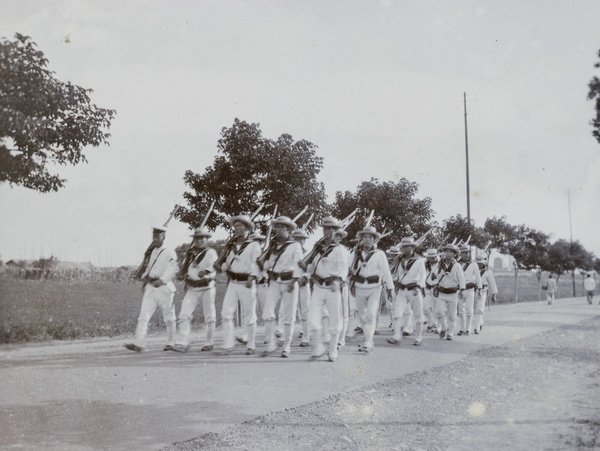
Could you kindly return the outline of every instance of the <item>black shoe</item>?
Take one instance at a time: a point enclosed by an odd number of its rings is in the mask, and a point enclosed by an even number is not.
[[[125,343],[124,347],[130,350],[137,352],[141,352],[142,350],[142,348],[134,344],[130,343],[126,344]]]
[[[163,349],[163,351],[168,351],[175,350],[174,346],[169,344],[167,344]]]
[[[201,350],[202,351],[206,352],[207,351],[213,351],[214,348],[213,345],[206,345],[202,347]]]
[[[469,331],[468,330],[464,332],[464,335],[468,336],[469,335]]]
[[[242,337],[240,337],[236,336],[235,339],[240,343],[245,345],[246,343],[247,345],[247,340],[246,340]]]
[[[355,330],[356,333],[364,333],[363,329],[360,327],[356,327]]]
[[[309,347],[309,342],[304,342],[304,341],[300,343],[299,346],[300,347]]]
[[[443,330],[441,331],[440,332],[440,339],[444,339],[446,334],[446,332],[447,331]]]
[[[474,331],[474,334],[479,334],[479,332],[476,328]]]
[[[405,336],[409,336],[412,334],[406,331],[402,331],[402,335]]]
[[[281,356],[283,358],[289,358],[289,353],[286,351],[282,351]]]
[[[248,348],[246,351],[245,355],[254,355],[255,353],[255,349],[253,348]]]
[[[463,331],[461,329],[457,334],[457,336],[462,336],[463,335]]]
[[[186,353],[188,350],[189,346],[188,346],[181,344],[175,344],[172,350],[177,352]]]

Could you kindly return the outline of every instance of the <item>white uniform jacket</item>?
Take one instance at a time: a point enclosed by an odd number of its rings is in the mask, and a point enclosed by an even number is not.
[[[424,288],[427,275],[424,258],[418,256],[414,256],[408,259],[402,258],[395,267],[392,276],[397,289],[403,289],[411,285],[411,289],[416,285],[420,288]]]
[[[222,267],[222,271],[227,271],[235,274],[253,276],[258,280],[261,275],[261,271],[257,263],[257,260],[262,252],[258,242],[251,240],[246,240],[240,244],[236,242],[228,253],[225,262]]]
[[[148,265],[142,276],[142,280],[147,277],[155,279],[159,279],[171,289],[171,293],[175,291],[175,287],[173,280],[178,271],[178,267],[175,252],[163,245],[159,248],[155,248],[151,253]]]
[[[452,290],[465,289],[465,279],[463,270],[461,265],[453,259],[449,264],[442,260],[438,264],[436,273],[437,277],[437,286],[441,289],[450,289]]]
[[[474,262],[462,262],[461,265],[464,273],[465,283],[467,289],[471,288],[482,289],[482,283],[478,265]]]
[[[319,279],[324,279],[332,277],[341,279],[341,281],[345,281],[348,274],[348,254],[342,245],[331,244],[318,251],[318,252],[307,269],[307,272]]]
[[[301,244],[294,240],[290,240],[283,243],[272,243],[270,247],[269,255],[263,267],[268,273],[271,280],[278,280],[285,281],[294,278],[300,279],[304,274],[298,263],[302,257],[302,249]]]
[[[383,283],[390,289],[394,286],[387,258],[384,252],[378,248],[374,248],[369,251],[358,250],[350,255],[350,259],[351,265],[350,270],[356,287],[361,288],[369,288],[379,286]]]
[[[216,270],[214,269],[214,265],[218,258],[216,251],[209,247],[199,252],[189,266],[186,273],[186,279],[192,287],[198,282],[203,281],[208,281],[207,288],[212,288],[215,284],[214,280],[216,276]],[[208,272],[205,275],[201,276],[199,274],[204,271]]]
[[[481,274],[482,290],[487,290],[489,296],[493,295],[498,293],[498,291],[494,276],[491,270],[488,268]]]
[[[437,271],[439,262],[434,263],[430,263],[427,261],[425,261],[425,266],[427,277],[426,275],[425,286],[428,290],[434,287],[438,280]]]

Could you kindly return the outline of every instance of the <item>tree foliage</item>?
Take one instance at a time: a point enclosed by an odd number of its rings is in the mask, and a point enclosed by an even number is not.
[[[448,238],[451,243],[455,238],[457,242],[462,241],[464,242],[468,240],[470,245],[475,246],[481,249],[485,249],[489,242],[491,246],[491,240],[489,234],[484,229],[475,226],[474,220],[469,221],[466,217],[459,215],[452,217],[443,221],[442,235],[449,237]]]
[[[600,80],[598,77],[594,76],[588,85],[589,89],[588,96],[588,100],[595,100],[595,105],[596,117],[590,121],[590,125],[593,127],[592,134],[600,144]],[[600,61],[594,64],[594,68],[600,68]],[[600,49],[598,52],[598,56],[600,59]]]
[[[347,229],[350,238],[354,238],[357,232],[363,228],[371,211],[374,210],[374,215],[371,224],[381,232],[386,230],[393,232],[388,236],[382,239],[380,245],[384,249],[400,241],[402,237],[411,236],[417,238],[430,228],[433,214],[430,198],[415,199],[419,185],[402,178],[397,183],[391,182],[381,182],[373,177],[370,181],[365,181],[359,185],[356,192],[337,192],[335,201],[332,207],[332,214],[341,219],[347,217],[354,209],[359,208],[357,218]]]
[[[261,226],[265,228],[265,221],[272,213],[277,204],[279,215],[295,216],[307,205],[308,211],[304,217],[299,219],[300,223],[313,212],[318,220],[327,208],[325,191],[323,183],[317,181],[317,176],[323,168],[323,159],[316,154],[317,145],[305,140],[294,141],[291,135],[284,134],[274,141],[263,136],[258,124],[250,124],[236,118],[231,128],[223,128],[217,145],[218,153],[212,166],[206,168],[202,175],[189,170],[185,172],[184,181],[192,190],[183,194],[189,206],[181,208],[176,215],[181,221],[195,227],[199,226],[212,201],[215,201],[214,212],[209,218],[206,225],[212,230],[220,226],[227,226],[229,217],[240,214],[248,214],[256,210],[260,204],[264,204],[259,220],[262,218]],[[311,228],[317,223],[313,220]]]
[[[54,73],[46,68],[48,61],[30,37],[16,33],[14,42],[4,39],[0,42],[0,182],[6,182],[42,192],[57,191],[67,181],[48,171],[48,164],[73,165],[88,161],[82,151],[85,146],[97,146],[108,143],[109,134],[105,132],[110,126],[116,111],[98,107],[90,102],[89,94],[93,91],[69,83],[64,83],[54,78]]]

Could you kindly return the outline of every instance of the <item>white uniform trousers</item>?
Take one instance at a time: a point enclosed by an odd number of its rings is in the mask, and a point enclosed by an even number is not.
[[[402,331],[411,334],[413,333],[413,312],[412,307],[410,302],[407,302],[402,318],[402,328],[401,326]]]
[[[303,286],[299,286],[299,314],[301,322],[302,328],[302,342],[308,343],[310,340],[310,330],[308,318],[309,318],[309,308],[310,304],[311,296],[310,284],[308,282]]]
[[[328,327],[327,331],[330,335],[330,357],[337,356],[337,350],[338,336],[342,327],[342,300],[341,289],[333,286],[325,286],[315,283],[312,292],[309,310],[309,323],[311,331],[311,336],[315,344],[313,352],[313,355],[320,355],[324,353],[323,344],[323,339],[321,331],[323,323],[324,316],[328,314]]]
[[[339,335],[338,340],[338,345],[345,346],[345,339],[348,326],[350,311],[350,300],[349,287],[347,283],[343,283],[341,287],[342,314],[342,328]]]
[[[173,290],[166,284],[159,287],[155,287],[148,283],[145,287],[139,316],[137,322],[135,337],[136,345],[144,348],[145,341],[148,331],[149,321],[158,307],[162,312],[167,331],[167,344],[174,345],[175,341],[176,323],[175,307],[173,302],[174,294]]]
[[[246,282],[242,282],[230,280],[223,300],[223,305],[221,314],[223,329],[223,348],[228,349],[234,347],[234,330],[233,317],[237,310],[238,300],[240,303],[243,322],[247,329],[248,334],[247,341],[247,347],[250,349],[255,349],[256,319],[257,290],[255,282],[250,288],[246,288]]]
[[[460,314],[461,330],[464,332],[471,330],[474,308],[475,290],[476,289],[473,288],[464,290],[462,297],[459,297],[459,310]]]
[[[436,300],[436,305],[435,310],[440,330],[445,332],[447,336],[453,337],[456,322],[458,299],[458,293],[446,294],[440,292]]]
[[[407,307],[411,309],[415,324],[415,341],[422,342],[423,312],[423,296],[420,288],[415,289],[399,289],[396,294],[396,298],[394,304],[394,337],[398,340],[402,339],[401,330],[402,323],[401,319],[404,315]],[[412,320],[410,325],[412,326]]]
[[[486,290],[481,290],[480,294],[476,295],[475,302],[475,314],[473,322],[473,329],[478,331],[483,322],[483,317],[488,294],[487,288]]]
[[[186,346],[190,343],[191,327],[191,322],[193,318],[193,313],[200,302],[205,322],[207,325],[207,345],[213,345],[214,333],[214,327],[216,320],[215,295],[216,291],[214,286],[209,288],[205,287],[188,287],[187,291],[184,297],[179,314],[178,321],[179,343]]]
[[[435,299],[432,294],[432,290],[425,288],[425,295],[423,301],[423,310],[426,321],[427,319],[428,328],[432,328],[436,327],[435,308]]]
[[[358,313],[364,332],[364,346],[372,350],[374,346],[374,337],[376,318],[377,318],[380,305],[382,285],[379,285],[371,287],[355,287],[355,297]]]
[[[278,302],[280,302],[279,315],[283,325],[284,344],[283,350],[289,353],[293,334],[295,318],[298,302],[299,288],[297,283],[293,283],[292,291],[288,291],[292,282],[288,281],[270,281],[266,292],[265,301],[263,312],[263,318],[266,328],[267,350],[272,351],[276,349],[277,345],[275,338],[275,330],[276,317],[275,312]]]

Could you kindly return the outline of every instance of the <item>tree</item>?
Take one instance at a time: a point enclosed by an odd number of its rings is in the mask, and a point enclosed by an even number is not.
[[[594,76],[588,85],[589,89],[588,100],[595,100],[595,105],[596,117],[590,121],[590,125],[592,125],[593,129],[592,134],[600,144],[600,80],[598,77]],[[594,68],[600,68],[600,61],[594,64]],[[600,59],[600,49],[598,52],[598,56]]]
[[[324,184],[317,181],[317,176],[323,167],[323,159],[315,154],[317,146],[306,140],[294,141],[291,135],[283,134],[276,141],[263,137],[258,124],[249,124],[236,118],[231,128],[222,128],[221,137],[218,142],[218,153],[212,166],[206,168],[203,175],[187,170],[183,179],[192,191],[183,193],[190,207],[181,207],[176,215],[181,221],[195,227],[199,226],[212,201],[215,201],[214,212],[209,218],[206,224],[211,230],[228,225],[228,218],[234,215],[251,213],[257,209],[259,205],[264,204],[259,221],[261,228],[266,229],[266,219],[278,205],[278,214],[293,217],[308,205],[306,217],[313,212],[318,220],[327,208]],[[314,228],[314,220],[309,229]]]
[[[468,221],[468,219],[459,214],[455,217],[452,217],[443,221],[443,230],[442,234],[449,237],[447,238],[451,241],[455,239],[458,241],[464,241],[469,240],[470,245],[483,249],[491,242],[490,236],[484,229],[475,226],[474,220]]]
[[[386,230],[393,232],[381,240],[381,248],[386,248],[400,241],[402,237],[413,236],[417,238],[428,230],[431,225],[430,221],[434,213],[431,208],[431,199],[427,197],[423,199],[415,199],[419,185],[402,178],[397,183],[391,182],[381,182],[377,179],[373,178],[369,181],[362,182],[355,193],[349,191],[343,192],[336,192],[336,199],[332,207],[332,214],[340,219],[345,217],[358,207],[357,219],[347,228],[350,238],[354,238],[357,232],[363,228],[370,212],[374,209],[374,216],[371,224],[381,232]]]
[[[507,254],[513,256],[514,279],[515,283],[514,290],[515,302],[518,302],[518,274],[520,269],[527,270],[538,269],[547,258],[549,236],[542,232],[529,228],[524,225],[515,226],[508,223],[504,216],[500,218],[495,217],[491,219],[487,219],[483,229],[489,234],[491,246],[503,254]],[[541,277],[541,273],[539,273],[538,280],[538,293]]]
[[[64,83],[54,78],[54,73],[46,68],[48,61],[30,38],[17,33],[13,42],[3,39],[0,43],[0,182],[6,182],[42,192],[56,191],[64,186],[66,180],[48,171],[49,164],[74,165],[87,161],[82,149],[89,145],[96,147],[102,144],[108,144],[110,134],[106,133],[116,112],[112,110],[100,108],[90,102],[89,94],[93,91],[69,83]]]

